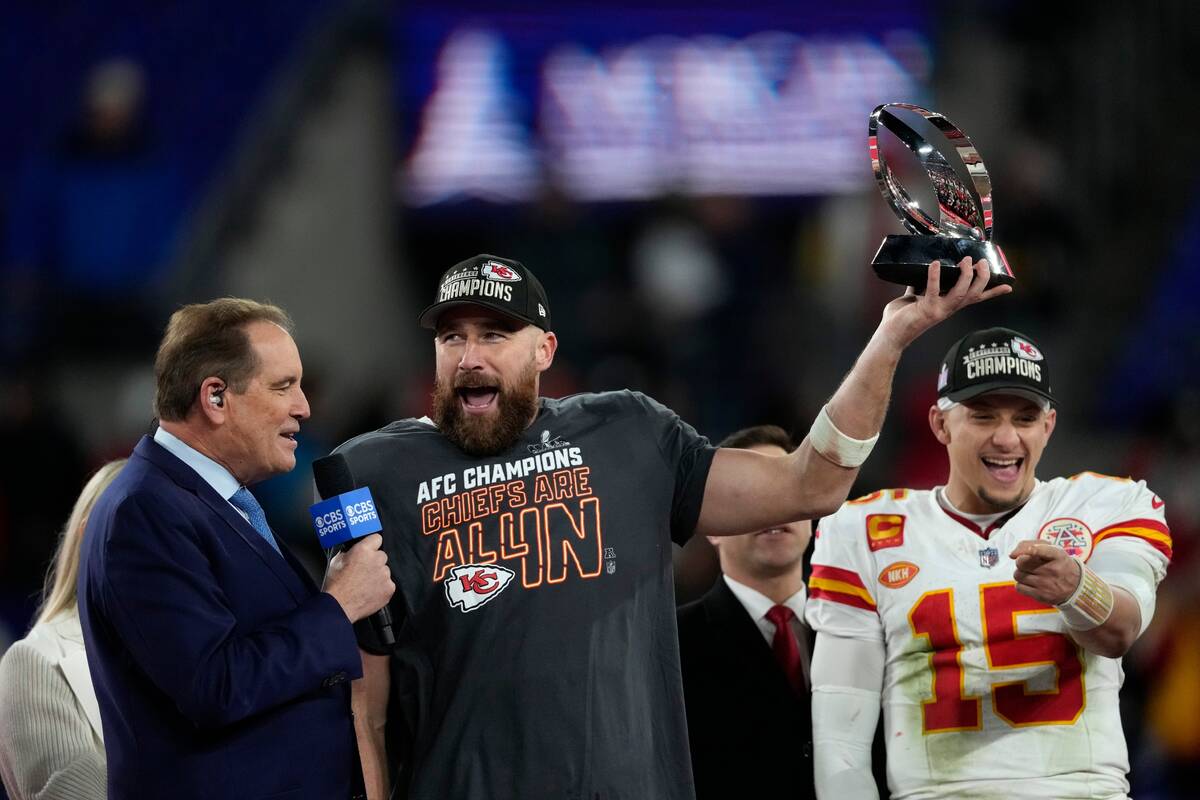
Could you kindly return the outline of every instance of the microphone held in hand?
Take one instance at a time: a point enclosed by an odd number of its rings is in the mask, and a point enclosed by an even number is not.
[[[330,552],[331,557],[353,546],[354,542],[365,536],[382,531],[382,524],[372,496],[368,487],[358,487],[345,457],[341,454],[333,454],[314,461],[312,465],[317,492],[324,499],[310,507],[313,523],[322,548]],[[389,608],[385,605],[370,616],[372,625],[383,643],[389,646],[395,642]]]

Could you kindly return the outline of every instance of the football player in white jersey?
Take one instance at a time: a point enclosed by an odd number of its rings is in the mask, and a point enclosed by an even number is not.
[[[1031,338],[1005,328],[974,332],[953,344],[938,374],[938,401],[928,414],[933,434],[947,449],[951,471],[946,485],[930,491],[887,489],[847,503],[818,527],[806,619],[817,635],[812,667],[816,788],[821,799],[877,798],[870,768],[870,744],[882,705],[889,786],[893,798],[1126,798],[1128,758],[1117,704],[1123,673],[1120,659],[1152,619],[1157,588],[1172,554],[1162,501],[1141,482],[1089,473],[1041,482],[1034,471],[1057,421],[1046,358]]]

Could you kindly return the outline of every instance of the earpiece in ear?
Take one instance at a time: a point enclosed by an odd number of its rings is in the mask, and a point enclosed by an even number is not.
[[[210,394],[209,400],[211,404],[215,407],[223,407],[223,397],[221,392],[217,391]]]

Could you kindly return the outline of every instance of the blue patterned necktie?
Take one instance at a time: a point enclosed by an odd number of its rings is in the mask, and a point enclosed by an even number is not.
[[[264,511],[252,493],[244,487],[240,487],[229,500],[232,505],[246,514],[251,525],[276,552],[281,554],[279,547],[267,522]]]

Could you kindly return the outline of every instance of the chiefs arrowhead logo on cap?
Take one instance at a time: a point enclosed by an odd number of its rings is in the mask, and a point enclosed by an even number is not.
[[[1013,337],[1010,343],[1010,347],[1013,353],[1017,356],[1031,360],[1038,361],[1043,360],[1043,356],[1040,350],[1030,342],[1021,337]]]
[[[516,282],[522,279],[520,275],[516,270],[509,266],[496,261],[484,261],[479,272],[488,279],[506,282]]]

